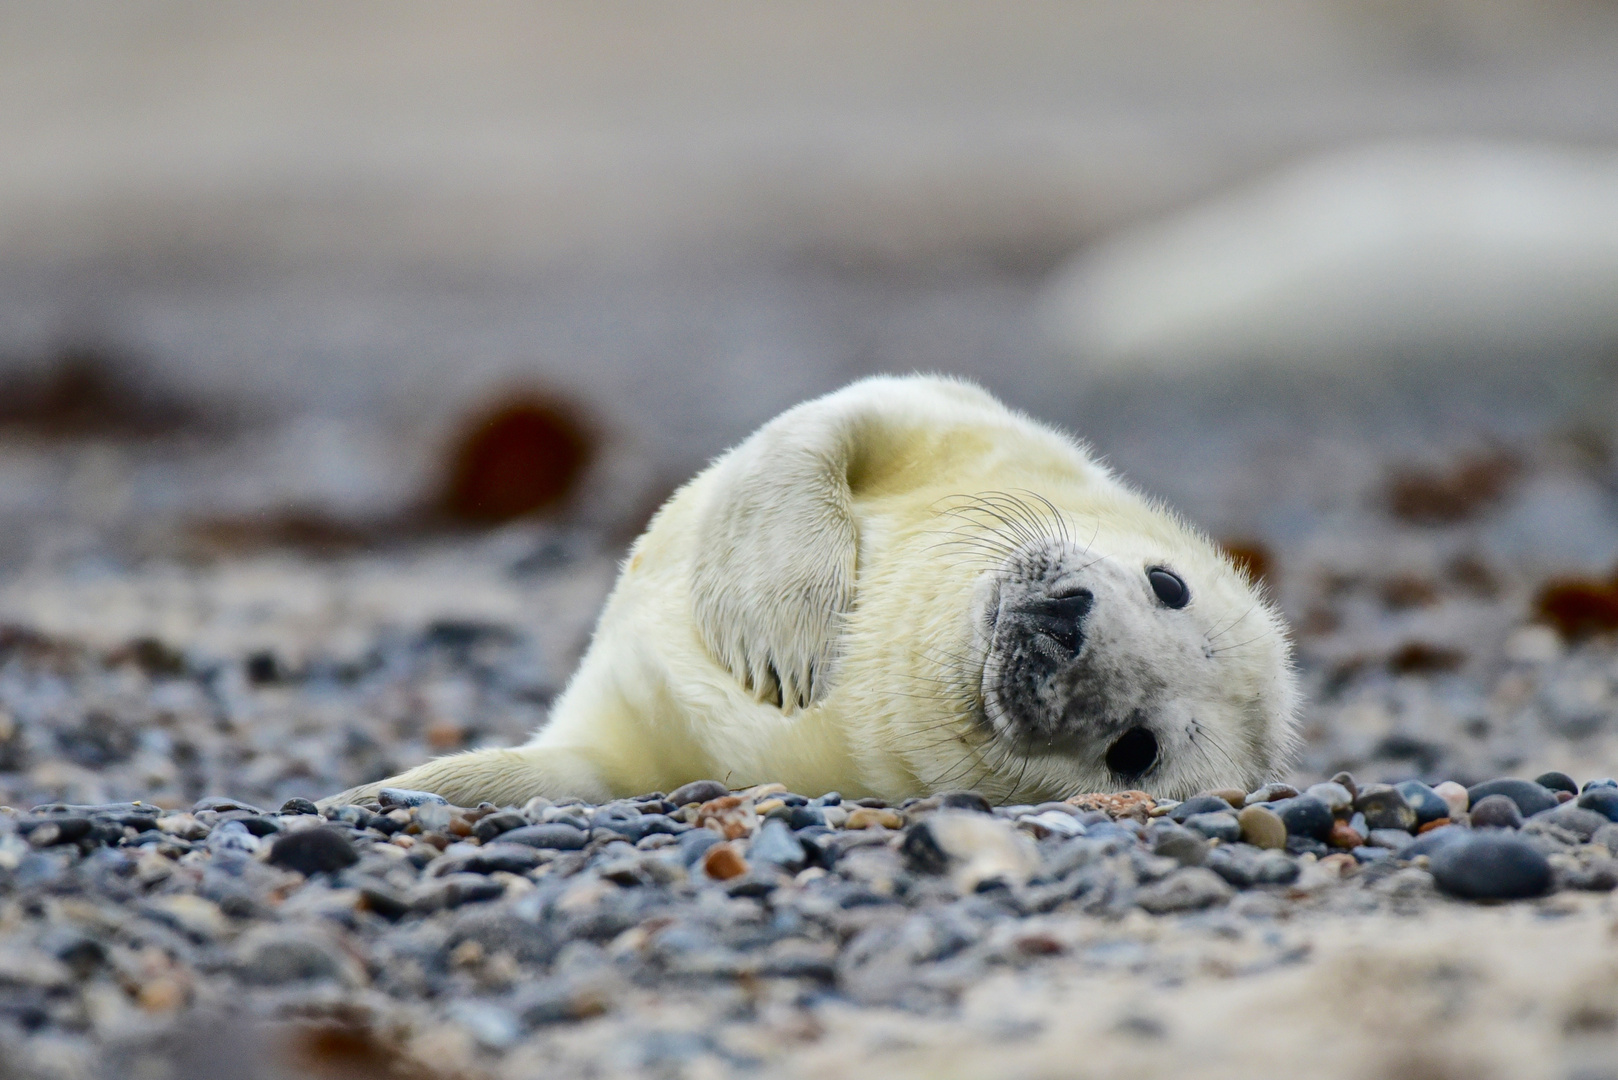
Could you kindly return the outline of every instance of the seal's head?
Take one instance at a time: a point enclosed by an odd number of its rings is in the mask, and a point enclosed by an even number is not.
[[[1019,791],[1077,792],[1139,787],[1160,796],[1183,798],[1200,790],[1244,784],[1251,788],[1272,777],[1291,749],[1296,697],[1285,627],[1256,588],[1213,544],[1160,510],[1143,531],[1129,521],[1103,520],[1080,542],[1052,510],[1045,535],[1025,534],[977,583],[971,599],[972,646],[964,660],[976,679],[982,756],[995,755],[994,774],[1014,778]]]

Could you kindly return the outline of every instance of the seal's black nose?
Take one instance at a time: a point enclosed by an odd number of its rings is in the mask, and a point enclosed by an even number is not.
[[[1138,726],[1129,729],[1113,743],[1107,752],[1105,759],[1108,768],[1122,779],[1130,781],[1136,780],[1150,770],[1156,762],[1158,754],[1158,743],[1154,734],[1146,727]]]
[[[1058,597],[1044,597],[1019,600],[1011,611],[1002,613],[1002,619],[1007,615],[1028,629],[1049,639],[1071,655],[1077,654],[1083,642],[1082,623],[1094,605],[1094,596],[1089,590],[1079,589]]]

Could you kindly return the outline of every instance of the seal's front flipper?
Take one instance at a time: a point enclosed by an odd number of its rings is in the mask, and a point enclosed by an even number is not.
[[[823,691],[835,653],[841,618],[854,604],[857,536],[848,477],[856,417],[835,395],[788,411],[737,447],[718,465],[719,478],[699,520],[692,578],[692,603],[696,624],[709,651],[750,693],[789,712],[810,705]]]

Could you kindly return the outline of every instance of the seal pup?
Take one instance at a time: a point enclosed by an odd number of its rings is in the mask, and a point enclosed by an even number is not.
[[[713,777],[735,787],[778,781],[794,791],[897,798],[971,787],[1000,802],[1033,802],[1095,791],[1141,788],[1161,797],[1183,797],[1208,788],[1257,785],[1275,776],[1293,747],[1297,696],[1286,627],[1258,589],[1211,540],[1121,482],[1071,438],[1005,406],[979,387],[950,377],[872,377],[788,410],[718,459],[669,498],[631,548],[590,644],[547,724],[524,746],[449,755],[326,801],[353,801],[387,786],[432,791],[459,805],[520,804],[534,796],[607,800]]]

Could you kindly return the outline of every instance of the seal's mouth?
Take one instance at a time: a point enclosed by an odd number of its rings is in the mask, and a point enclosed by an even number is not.
[[[1138,725],[1129,729],[1110,745],[1104,759],[1109,770],[1121,780],[1128,782],[1137,781],[1151,770],[1157,762],[1159,752],[1158,739],[1148,727]]]

